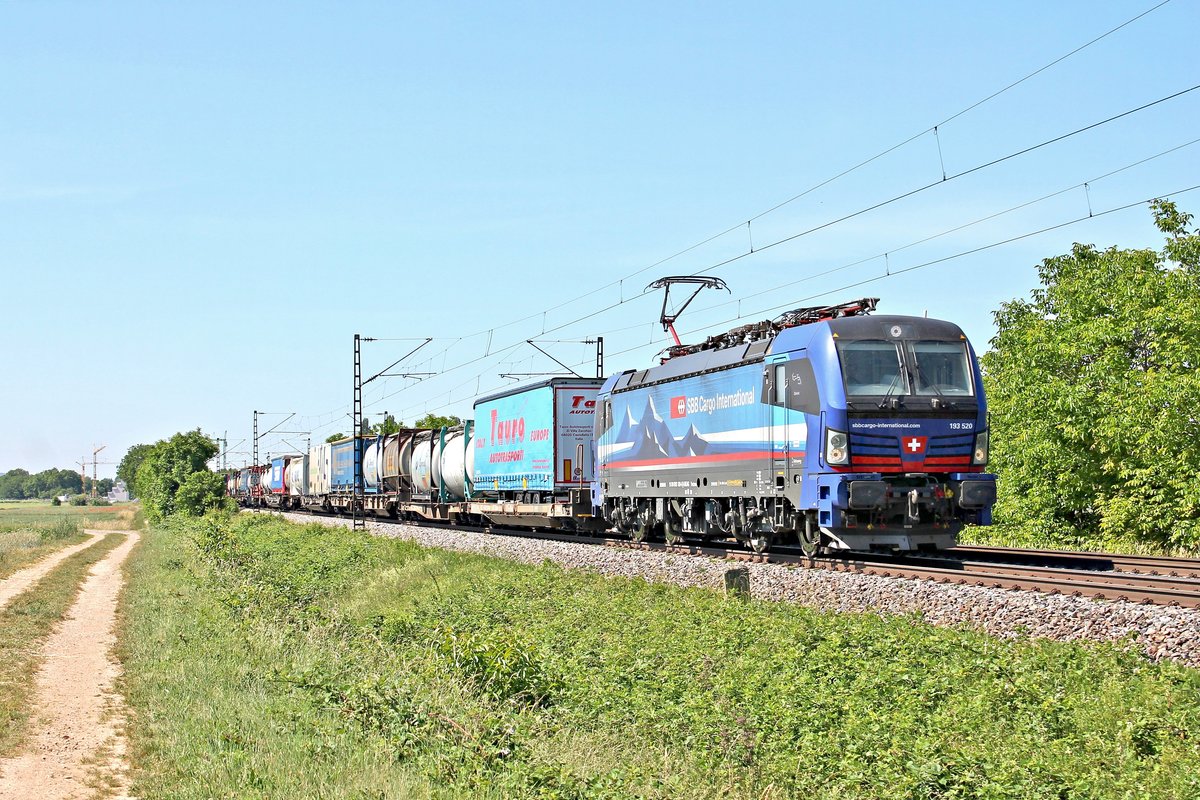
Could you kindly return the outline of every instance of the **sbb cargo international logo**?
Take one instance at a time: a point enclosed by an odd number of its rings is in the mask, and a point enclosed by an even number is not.
[[[687,416],[687,400],[686,396],[672,397],[670,403],[670,412],[671,418],[682,418]]]

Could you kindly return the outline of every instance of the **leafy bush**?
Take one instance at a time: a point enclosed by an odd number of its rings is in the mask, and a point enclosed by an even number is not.
[[[80,494],[72,497],[71,496],[70,503],[73,506],[83,506],[87,505],[88,499],[86,495]]]
[[[192,516],[201,516],[210,511],[225,508],[225,481],[222,475],[211,472],[194,472],[185,478],[179,487],[175,497],[175,506],[177,512]]]
[[[202,514],[205,510],[218,506],[213,493],[219,476],[192,478],[197,474],[212,476],[205,464],[218,451],[215,441],[196,430],[177,434],[150,447],[138,446],[135,484],[138,496],[142,499],[144,512],[153,521],[158,521],[180,510],[187,514]],[[186,482],[188,487],[182,499],[176,497]]]

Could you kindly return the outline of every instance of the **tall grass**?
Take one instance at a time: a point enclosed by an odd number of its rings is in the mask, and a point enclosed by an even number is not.
[[[1130,647],[998,640],[970,631],[930,627],[914,618],[824,614],[785,604],[739,601],[721,595],[432,550],[346,531],[258,518],[178,522],[148,535],[126,611],[126,679],[136,723],[132,733],[141,796],[362,796],[356,762],[387,787],[407,784],[410,796],[565,798],[747,798],[1200,797],[1195,730],[1200,716],[1200,672],[1169,664],[1152,664]]]
[[[85,527],[96,530],[139,530],[145,526],[145,518],[140,504],[134,506],[129,505],[115,506],[112,514],[99,518],[88,517]]]
[[[80,520],[67,516],[61,516],[42,523],[4,522],[0,514],[0,579],[64,546],[83,540]]]

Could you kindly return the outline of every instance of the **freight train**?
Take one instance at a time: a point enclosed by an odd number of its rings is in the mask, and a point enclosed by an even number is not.
[[[953,546],[963,524],[989,525],[996,492],[995,476],[985,472],[988,456],[987,411],[976,354],[958,325],[920,317],[873,315],[875,298],[837,306],[797,309],[770,321],[744,326],[693,345],[676,345],[654,366],[597,379],[555,378],[482,397],[474,403],[474,420],[457,427],[345,439],[229,475],[227,489],[242,505],[589,532],[610,530],[635,540],[737,540],[759,553],[776,543],[797,543],[804,552],[939,549]],[[361,489],[355,482],[356,449],[361,455]]]

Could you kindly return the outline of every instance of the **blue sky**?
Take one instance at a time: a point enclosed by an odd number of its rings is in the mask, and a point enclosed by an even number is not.
[[[1195,0],[1175,0],[939,128],[937,140],[928,129],[1156,5],[1156,2],[733,4],[53,3],[0,4],[0,273],[2,274],[5,391],[0,395],[0,469],[69,467],[96,444],[115,463],[129,446],[184,430],[228,431],[231,463],[247,460],[252,411],[296,412],[281,430],[307,431],[314,441],[348,428],[354,332],[386,340],[364,346],[365,371],[372,373],[435,337],[402,367],[439,374],[423,381],[382,377],[367,389],[368,417],[386,409],[409,423],[429,411],[469,416],[474,393],[510,384],[499,373],[550,371],[556,366],[523,342],[531,337],[567,364],[590,365],[590,346],[575,342],[604,335],[610,372],[650,364],[668,340],[656,324],[660,295],[640,295],[654,277],[689,273],[1199,84]],[[1069,250],[1073,242],[1154,247],[1160,241],[1143,207],[1105,216],[857,287],[849,285],[1200,183],[1200,143],[1099,180],[1093,179],[1200,138],[1200,90],[707,272],[727,280],[733,294],[701,295],[680,320],[688,339],[774,315],[787,308],[875,295],[883,313],[927,314],[961,323],[981,352],[992,334],[991,311],[1035,287],[1039,260]],[[927,132],[879,159],[754,221],[746,220],[909,138]],[[1073,186],[1061,195],[912,247],[906,245]],[[303,445],[306,434],[264,437],[262,453]],[[653,264],[728,228],[742,227],[656,267]],[[1200,190],[1176,198],[1184,209],[1200,211]]]

